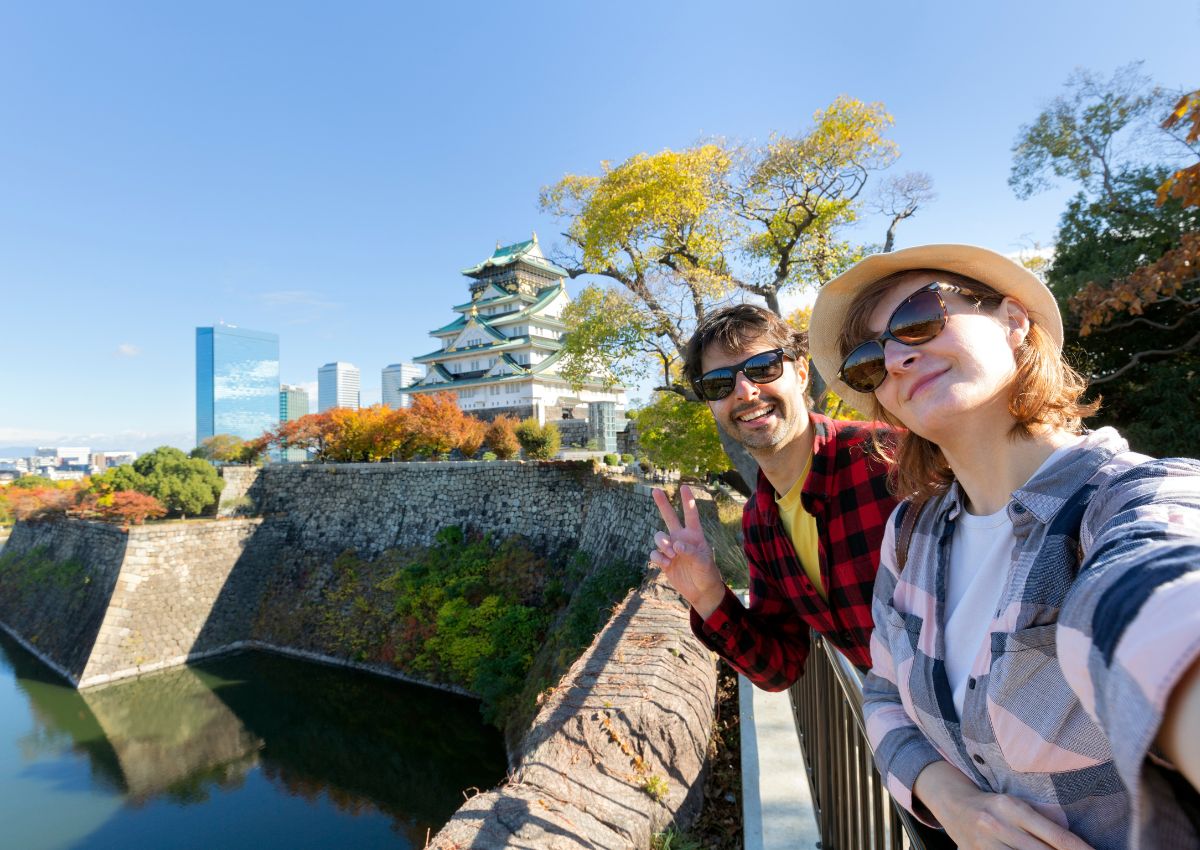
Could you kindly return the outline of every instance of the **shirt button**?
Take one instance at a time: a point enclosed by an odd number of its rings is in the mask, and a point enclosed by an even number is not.
[[[980,755],[976,754],[973,757],[974,760],[981,765],[985,763],[985,761]]]
[[[1013,509],[1015,514],[1021,514],[1025,513],[1026,509],[1023,505],[1019,503],[1015,503]]]
[[[969,689],[975,689],[976,685],[976,679],[972,676],[968,681],[968,685]]]

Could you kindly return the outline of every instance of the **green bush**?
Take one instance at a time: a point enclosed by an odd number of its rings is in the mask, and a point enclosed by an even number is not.
[[[627,465],[633,462],[634,459],[632,454],[628,453],[622,453],[620,456],[621,463]]]
[[[521,422],[516,428],[516,436],[527,458],[541,460],[551,460],[559,451],[561,444],[561,434],[557,426],[551,422],[541,425],[535,418],[531,417]]]
[[[215,508],[225,483],[211,464],[202,459],[190,458],[178,449],[164,446],[137,458],[133,463],[119,466],[93,478],[90,491],[102,496],[115,492],[131,490],[153,496],[165,506],[170,514],[179,516],[198,515]]]
[[[525,730],[536,709],[536,694],[557,680],[607,620],[613,606],[641,576],[641,571],[619,563],[591,569],[587,555],[567,551],[549,559],[533,551],[523,538],[468,534],[456,526],[439,530],[431,547],[415,550],[389,550],[373,561],[362,560],[352,551],[345,552],[324,569],[314,562],[295,574],[304,603],[266,607],[258,614],[255,637],[394,668],[427,681],[460,686],[480,695],[482,716],[514,738]]]
[[[608,466],[615,467],[620,464],[620,459],[618,455],[613,453],[606,453],[603,457],[604,464]]]

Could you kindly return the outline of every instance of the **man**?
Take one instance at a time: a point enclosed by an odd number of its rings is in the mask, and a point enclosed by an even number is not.
[[[743,511],[743,535],[750,576],[750,606],[746,609],[723,582],[701,527],[694,498],[687,486],[681,488],[684,516],[683,525],[664,491],[653,492],[668,531],[657,533],[651,559],[692,607],[691,620],[695,635],[758,686],[768,690],[784,690],[800,676],[809,650],[809,627],[824,636],[862,670],[870,667],[871,603],[880,545],[887,520],[896,503],[887,488],[888,467],[875,451],[871,434],[881,425],[833,420],[808,411],[805,400],[808,384],[807,335],[795,331],[774,313],[749,304],[714,311],[701,323],[685,351],[685,376],[708,406],[721,429],[746,448],[761,468],[756,489]]]

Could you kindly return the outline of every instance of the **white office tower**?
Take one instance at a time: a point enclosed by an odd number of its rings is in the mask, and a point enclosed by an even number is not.
[[[389,408],[408,408],[411,404],[411,396],[401,390],[412,385],[424,377],[424,369],[412,363],[400,363],[387,366],[382,371],[382,403]]]
[[[343,362],[334,362],[323,365],[318,371],[318,401],[319,413],[337,407],[343,407],[356,409],[360,407],[360,370],[352,364]]]

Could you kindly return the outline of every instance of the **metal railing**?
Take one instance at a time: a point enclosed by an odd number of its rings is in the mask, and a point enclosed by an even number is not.
[[[822,837],[822,850],[926,850],[913,817],[896,805],[883,786],[880,775],[874,765],[863,722],[861,674],[841,654],[814,633],[804,675],[790,688],[790,697]]]

